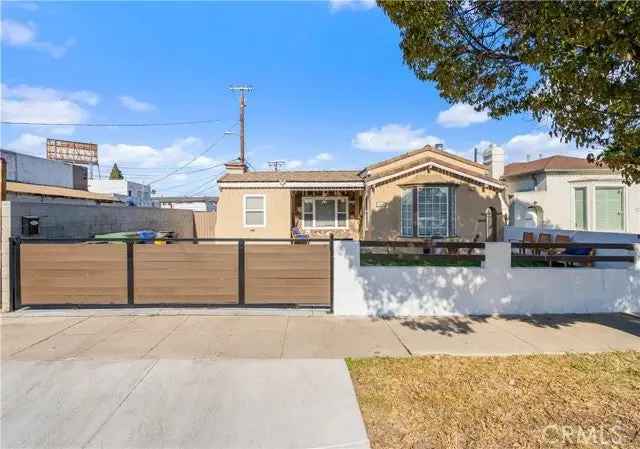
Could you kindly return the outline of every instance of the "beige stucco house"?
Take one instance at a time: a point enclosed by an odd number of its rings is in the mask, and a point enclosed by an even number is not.
[[[427,146],[369,166],[361,170],[344,171],[247,171],[243,164],[237,162],[227,163],[227,173],[217,181],[220,193],[215,237],[228,238],[291,238],[291,229],[295,227],[312,237],[326,237],[331,233],[337,238],[380,240],[447,238],[494,240],[501,238],[504,184],[490,175],[492,166],[480,164],[431,146]]]

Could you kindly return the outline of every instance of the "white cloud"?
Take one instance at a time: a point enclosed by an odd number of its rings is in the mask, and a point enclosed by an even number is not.
[[[332,154],[325,152],[318,154],[312,158],[308,159],[306,163],[306,165],[311,166],[315,166],[324,162],[332,161],[334,159]]]
[[[354,10],[369,10],[376,7],[376,0],[328,0],[329,7],[332,12],[337,12],[343,10],[349,9]]]
[[[0,84],[0,88],[2,112],[1,116],[3,121],[38,123],[77,123],[86,121],[90,114],[85,106],[96,106],[100,99],[97,94],[89,91],[64,92],[55,89],[35,86],[23,85],[11,86]],[[74,132],[72,127],[61,127],[49,130],[54,133],[68,135]]]
[[[510,162],[515,162],[526,161],[528,155],[532,160],[537,159],[541,156],[546,157],[557,154],[579,157],[583,157],[588,153],[588,149],[579,149],[572,143],[567,143],[563,142],[558,138],[549,136],[547,132],[534,132],[530,133],[516,135],[507,141],[499,145],[505,150],[505,159]],[[482,158],[482,153],[492,142],[484,140],[475,146],[479,149],[480,158]]]
[[[368,151],[406,151],[420,148],[426,145],[433,145],[444,141],[437,137],[425,134],[424,129],[413,129],[410,125],[388,124],[378,128],[374,128],[358,133],[352,141],[352,144],[357,148]]]
[[[145,112],[150,111],[155,109],[155,106],[153,104],[141,101],[134,98],[130,96],[120,96],[119,99],[121,104],[126,108],[133,111],[140,112]]]
[[[450,128],[453,127],[466,127],[472,124],[482,123],[487,121],[490,119],[486,111],[476,111],[471,105],[460,103],[452,106],[447,110],[439,112],[436,122],[442,126]]]
[[[55,59],[60,59],[75,42],[72,38],[61,44],[55,44],[50,42],[37,39],[37,29],[34,23],[30,22],[23,22],[7,19],[0,22],[0,34],[2,42],[14,47],[25,47],[34,49],[45,52]]]
[[[99,144],[99,153],[100,163],[109,166],[115,162],[122,165],[143,168],[174,167],[182,166],[192,160],[195,155],[204,148],[202,140],[196,137],[185,137],[177,140],[165,147],[157,148],[147,145],[141,145],[122,143],[113,144],[109,143]],[[204,167],[221,163],[210,157],[202,155],[192,162],[186,170]],[[173,181],[173,176],[168,179]]]
[[[46,139],[45,137],[27,133],[23,133],[13,141],[9,142],[6,146],[7,149],[22,153],[40,157],[46,157]]]
[[[286,161],[286,169],[288,169],[293,170],[301,168],[304,164],[304,162],[300,160],[288,160],[290,161]]]

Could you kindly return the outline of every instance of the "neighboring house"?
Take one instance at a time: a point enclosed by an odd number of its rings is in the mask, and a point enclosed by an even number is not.
[[[105,179],[92,179],[88,181],[88,188],[91,192],[111,194],[120,198],[129,205],[139,207],[153,207],[151,196],[151,186],[129,181],[123,179],[119,180]]]
[[[210,196],[203,196],[199,197],[152,197],[152,203],[154,207],[177,209],[184,209],[199,212],[215,212],[218,199],[218,197]]]
[[[289,238],[294,226],[313,237],[327,237],[330,233],[339,238],[386,240],[438,238],[484,239],[499,240],[501,235],[504,184],[489,174],[495,169],[430,146],[426,146],[356,171],[266,171],[248,172],[243,164],[236,162],[227,163],[227,173],[217,181],[220,193],[215,237],[274,238]]]
[[[5,161],[6,179],[6,201],[17,202],[31,202],[82,205],[110,204],[120,205],[120,200],[112,195],[94,193],[87,190],[87,168],[61,161],[47,159],[6,150],[0,150],[0,157]]]
[[[622,177],[606,167],[599,167],[581,158],[556,155],[527,162],[509,164],[505,167],[503,179],[507,186],[509,201],[509,222],[512,226],[538,228],[555,228],[577,230],[640,233],[640,185],[627,186],[622,181]]]

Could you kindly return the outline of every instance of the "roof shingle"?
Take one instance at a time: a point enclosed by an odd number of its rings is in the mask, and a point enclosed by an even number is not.
[[[338,170],[334,171],[260,171],[248,172],[240,174],[226,174],[219,179],[220,182],[361,182],[363,181],[356,170]]]
[[[599,167],[583,158],[580,158],[558,155],[547,157],[528,162],[524,162],[512,163],[505,166],[504,177],[508,177],[540,172],[547,171],[561,171],[584,170],[599,170],[609,172],[611,171],[606,167]]]

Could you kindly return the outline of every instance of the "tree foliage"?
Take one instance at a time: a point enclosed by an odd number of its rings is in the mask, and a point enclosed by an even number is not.
[[[124,179],[124,177],[121,171],[117,165],[117,163],[114,163],[109,176],[109,179],[114,180],[119,180]]]
[[[529,2],[491,1],[453,1],[423,2],[378,0],[380,6],[401,31],[401,46],[405,62],[421,80],[434,81],[443,97],[449,101],[469,103],[479,110],[486,109],[494,119],[529,111],[535,119],[550,126],[550,134],[567,142],[574,141],[579,147],[595,149],[595,162],[621,171],[627,183],[640,181],[640,2],[580,1]]]

